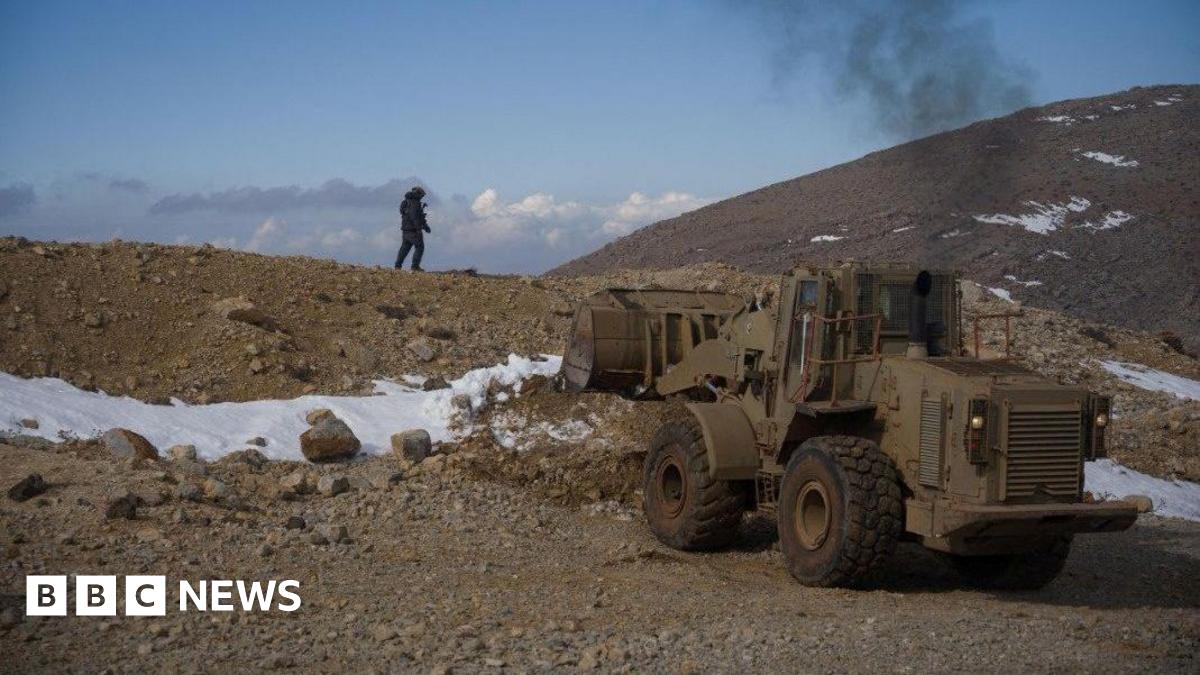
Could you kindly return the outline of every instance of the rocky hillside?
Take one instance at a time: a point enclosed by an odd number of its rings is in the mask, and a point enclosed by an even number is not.
[[[667,270],[620,271],[600,276],[562,278],[484,277],[465,272],[416,274],[295,257],[272,257],[220,249],[113,242],[98,245],[42,243],[0,238],[0,370],[24,377],[56,376],[82,387],[159,403],[175,398],[194,403],[295,397],[303,393],[372,393],[372,379],[417,375],[457,377],[469,369],[504,361],[508,353],[562,353],[574,301],[607,286],[701,288],[749,295],[775,279],[712,263]],[[1131,467],[1154,474],[1200,480],[1200,403],[1126,383],[1104,367],[1104,362],[1137,364],[1200,381],[1200,363],[1152,334],[1081,320],[1050,310],[1027,309],[1015,323],[1015,356],[1039,373],[1115,395],[1114,457]],[[620,452],[643,447],[654,427],[646,419],[653,409],[604,403],[589,411],[583,398],[564,395],[552,405],[518,418],[512,434],[539,417],[557,425],[581,415],[617,455],[608,458],[595,447],[546,441],[560,468],[563,457],[576,458],[577,473],[557,473],[546,492],[587,490],[586,485],[601,485],[607,494],[627,494],[637,482],[612,469],[624,462]],[[1012,310],[1013,306],[970,282],[963,287],[966,313]],[[984,350],[1001,350],[1001,325],[986,324]],[[535,483],[525,472],[536,453],[527,453],[510,467],[526,484]],[[24,418],[26,410],[0,410],[10,423]],[[500,409],[496,428],[511,426]]]
[[[964,268],[967,276],[1028,303],[1103,322],[1178,334],[1193,350],[1200,347],[1200,244],[1196,231],[1200,215],[1200,86],[1159,86],[1033,108],[871,154],[854,161],[747,193],[645,228],[550,272],[557,275],[582,275],[622,268],[651,268],[718,260],[755,272],[779,272],[798,260],[899,259]]]

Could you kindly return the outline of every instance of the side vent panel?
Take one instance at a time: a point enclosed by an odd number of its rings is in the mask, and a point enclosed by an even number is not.
[[[935,400],[923,400],[921,406],[919,453],[920,464],[918,482],[925,487],[940,488],[942,484],[942,476],[943,458],[942,454],[943,422],[943,405],[941,399]]]

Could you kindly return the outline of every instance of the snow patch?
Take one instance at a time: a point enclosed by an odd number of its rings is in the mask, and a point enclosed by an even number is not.
[[[1119,210],[1107,212],[1098,222],[1088,221],[1077,227],[1099,231],[1119,228],[1123,224],[1134,218],[1132,214]]]
[[[1064,260],[1071,260],[1070,255],[1064,251],[1058,250],[1047,250],[1040,253],[1035,257],[1038,262],[1045,260],[1049,256],[1054,256]]]
[[[846,237],[834,235],[817,235],[819,236],[812,237],[810,241],[813,242],[831,242],[841,240]]]
[[[966,233],[961,232],[958,228],[952,230],[944,233],[940,235],[940,238],[947,239],[965,235]]]
[[[1025,227],[1028,231],[1044,235],[1061,227],[1069,213],[1080,213],[1087,210],[1091,206],[1091,202],[1083,197],[1073,196],[1065,203],[1048,203],[1044,204],[1034,201],[1026,202],[1033,210],[1029,213],[1014,216],[1006,214],[974,215],[974,220],[985,223]]]
[[[1123,110],[1134,109],[1136,108],[1136,104],[1128,104],[1126,105],[1111,105],[1109,106],[1112,111],[1118,112]]]
[[[1153,504],[1153,513],[1160,516],[1186,519],[1195,521],[1200,520],[1200,484],[1185,481],[1160,479],[1141,473],[1117,463],[1108,458],[1085,463],[1085,489],[1102,500],[1119,499],[1134,495],[1143,495],[1149,497]]]
[[[1200,400],[1200,381],[1194,380],[1155,369],[1140,364],[1103,360],[1099,363],[1107,372],[1128,383],[1143,389],[1169,393],[1179,398],[1193,400]]]
[[[1072,117],[1067,115],[1057,115],[1055,116],[1046,116],[1035,118],[1035,121],[1039,121],[1063,124],[1069,126],[1075,123],[1076,120]]]
[[[1029,287],[1030,286],[1039,286],[1043,285],[1043,282],[1036,280],[1025,281],[1019,280],[1016,276],[1012,275],[1005,275],[1004,278],[1014,283]]]
[[[1094,121],[1098,119],[1099,119],[1099,115],[1094,114],[1090,114],[1083,117],[1083,119],[1090,121]]]
[[[1082,156],[1104,163],[1119,167],[1133,168],[1139,166],[1138,160],[1127,160],[1123,155],[1113,155],[1098,151],[1081,152]]]
[[[1002,288],[989,287],[987,290],[997,297],[1011,303],[1015,302],[1012,297],[1010,291]]]
[[[903,226],[905,227],[901,227],[892,229],[892,232],[895,233],[903,232],[914,228],[914,226]]]
[[[522,452],[531,449],[542,439],[549,439],[562,443],[579,443],[591,436],[594,431],[593,425],[583,420],[573,419],[555,423],[543,421],[536,424],[530,424],[527,416],[509,412],[494,417],[491,426],[491,432],[496,441],[507,449]]]
[[[362,442],[364,454],[378,454],[390,451],[390,435],[408,428],[425,428],[435,442],[455,440],[471,430],[452,428],[459,413],[450,400],[460,393],[469,397],[473,411],[484,406],[489,385],[493,382],[519,390],[522,382],[533,375],[553,376],[560,369],[561,357],[547,356],[543,362],[510,354],[505,364],[473,370],[450,382],[451,388],[425,392],[395,381],[375,380],[375,395],[354,397],[307,395],[295,399],[190,405],[174,399],[171,405],[152,405],[130,398],[83,391],[57,378],[23,379],[0,372],[0,432],[30,434],[57,441],[69,437],[89,438],[118,426],[138,432],[163,451],[174,444],[193,444],[202,459],[212,460],[246,447],[246,439],[261,436],[269,442],[262,452],[271,459],[303,460],[297,439],[308,427],[303,417],[309,409],[328,408],[348,425]],[[37,418],[38,430],[20,428],[19,418]]]

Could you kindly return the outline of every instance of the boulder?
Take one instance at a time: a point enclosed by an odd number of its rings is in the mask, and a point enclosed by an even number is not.
[[[215,302],[210,306],[213,312],[223,318],[229,318],[231,313],[240,310],[252,310],[256,306],[244,297],[238,297],[225,298]]]
[[[24,428],[29,429],[38,429],[40,425],[37,419],[30,418],[26,418],[20,420],[19,424]]]
[[[115,428],[104,433],[101,438],[102,443],[115,455],[119,457],[138,457],[146,459],[158,459],[158,451],[149,441],[140,435],[127,429]]]
[[[17,502],[24,502],[47,491],[48,485],[44,480],[40,474],[31,474],[15,484],[8,490],[7,494],[10,499]]]
[[[418,338],[409,342],[406,347],[419,361],[426,362],[432,361],[436,356],[436,352],[426,339],[422,338]]]
[[[393,451],[398,457],[414,463],[419,463],[431,454],[432,442],[429,433],[423,429],[411,429],[391,435],[391,444]]]
[[[172,461],[179,462],[183,462],[187,461],[194,462],[197,458],[197,452],[194,445],[186,444],[181,444],[170,447],[166,453]]]
[[[322,420],[300,435],[301,450],[306,459],[313,462],[321,462],[336,461],[351,458],[361,447],[361,443],[348,426],[341,420],[331,416]]]
[[[322,420],[335,417],[333,412],[328,409],[315,409],[308,412],[305,417],[306,421],[309,425],[315,425],[322,421]]]
[[[140,499],[134,494],[130,493],[112,500],[107,504],[105,512],[105,518],[109,520],[118,519],[126,519],[131,520],[136,519],[136,513]]]
[[[1124,501],[1136,507],[1139,513],[1148,513],[1154,510],[1153,502],[1148,496],[1142,495],[1129,495],[1124,498]]]

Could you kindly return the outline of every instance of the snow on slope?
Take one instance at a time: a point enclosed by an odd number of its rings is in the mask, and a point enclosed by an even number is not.
[[[1123,155],[1113,155],[1098,151],[1088,151],[1081,153],[1083,156],[1096,161],[1119,167],[1130,168],[1134,168],[1139,166],[1138,160],[1127,160]]]
[[[307,427],[304,414],[315,408],[328,408],[347,423],[363,443],[364,453],[377,454],[390,451],[390,434],[409,428],[426,428],[435,442],[452,440],[462,434],[449,428],[455,410],[449,401],[456,393],[469,395],[474,410],[484,406],[488,386],[492,381],[518,389],[522,380],[534,375],[551,376],[559,370],[561,359],[555,355],[538,362],[511,354],[505,364],[474,370],[451,382],[451,388],[428,393],[394,381],[376,381],[376,395],[355,397],[305,396],[294,399],[191,405],[176,401],[168,406],[147,404],[130,398],[80,390],[63,381],[54,378],[24,379],[0,372],[0,432],[31,434],[57,441],[64,437],[93,437],[112,427],[125,427],[144,435],[161,450],[182,442],[195,445],[200,457],[210,461],[246,447],[246,440],[259,435],[269,442],[262,452],[271,459],[302,460],[297,439]],[[1100,497],[1116,499],[1132,495],[1147,495],[1154,501],[1156,515],[1200,520],[1200,484],[1154,478],[1105,459],[1085,464],[1085,489]],[[590,425],[580,422],[554,427],[543,425],[536,430],[519,429],[517,425],[494,424],[491,431],[505,447],[520,447],[526,434],[535,430],[557,439],[572,442],[584,439],[593,431]],[[1104,367],[1118,376],[1127,371],[1149,383],[1172,387],[1200,399],[1200,383],[1132,364],[1104,362]],[[19,420],[30,416],[40,421],[37,431],[20,427]],[[422,379],[409,377],[404,380],[417,385]]]
[[[346,397],[309,395],[289,400],[268,400],[191,406],[176,400],[169,406],[147,404],[130,398],[83,391],[54,378],[24,379],[0,372],[0,431],[36,435],[56,441],[65,437],[92,437],[117,426],[137,431],[162,451],[174,444],[193,444],[201,458],[208,460],[245,448],[247,439],[260,436],[269,442],[262,452],[271,459],[303,460],[297,439],[308,427],[304,419],[306,411],[327,407],[348,424],[362,442],[364,453],[375,454],[390,451],[390,434],[412,428],[425,428],[435,442],[451,440],[457,435],[449,428],[455,411],[450,399],[459,393],[470,396],[473,410],[483,406],[489,382],[518,387],[520,382],[533,375],[552,375],[559,370],[561,357],[551,356],[540,362],[510,354],[506,364],[473,370],[453,382],[449,389],[426,392],[393,381],[375,381],[375,396]],[[24,429],[18,424],[21,418],[34,418],[40,423],[37,430]],[[405,378],[414,383],[420,378]]]
[[[1057,203],[1051,202],[1044,204],[1033,200],[1025,203],[1033,209],[1029,213],[1017,215],[1002,214],[978,215],[973,216],[974,220],[985,223],[994,224],[1001,224],[1022,227],[1031,232],[1045,235],[1062,227],[1068,214],[1072,212],[1079,213],[1087,210],[1092,204],[1088,199],[1072,195],[1067,203]]]
[[[1109,458],[1085,463],[1085,489],[1100,499],[1118,499],[1133,495],[1143,495],[1152,499],[1155,515],[1200,521],[1200,484],[1183,481],[1158,479],[1118,464]]]
[[[1135,363],[1127,363],[1108,360],[1103,360],[1099,363],[1104,369],[1118,378],[1143,389],[1170,393],[1179,398],[1194,400],[1200,400],[1200,381],[1194,380],[1151,368]]]

